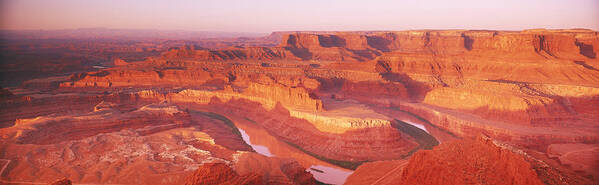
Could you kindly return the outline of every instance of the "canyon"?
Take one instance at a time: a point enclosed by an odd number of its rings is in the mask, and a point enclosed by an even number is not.
[[[599,175],[599,32],[583,29],[551,30],[536,29],[519,31],[467,30],[437,30],[329,32],[275,32],[265,37],[208,39],[187,41],[146,40],[131,42],[104,41],[74,42],[42,40],[11,40],[2,50],[11,54],[3,57],[3,76],[17,75],[14,80],[4,80],[0,98],[0,182],[7,184],[71,183],[78,184],[435,184],[598,184]],[[28,67],[66,66],[71,67],[47,69],[44,75],[31,76]],[[73,53],[98,61],[83,64],[79,59],[68,58]],[[78,47],[93,42],[87,50],[77,49],[67,52],[65,48]],[[55,56],[50,60],[43,60],[42,51]],[[18,57],[29,53],[37,54],[29,57]],[[31,61],[22,66],[19,60]],[[96,50],[107,51],[95,55]]]

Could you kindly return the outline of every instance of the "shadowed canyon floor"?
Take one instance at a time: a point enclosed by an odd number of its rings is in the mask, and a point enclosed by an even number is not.
[[[599,177],[599,61],[599,35],[596,31],[576,29],[572,30],[478,31],[467,30],[368,32],[282,32],[244,42],[227,40],[223,45],[238,43],[230,47],[205,47],[186,45],[165,49],[163,44],[155,50],[125,50],[114,55],[146,57],[142,59],[111,59],[106,67],[55,72],[32,80],[23,75],[21,85],[2,88],[0,100],[0,182],[7,184],[38,184],[70,182],[76,184],[425,184],[597,184]]]

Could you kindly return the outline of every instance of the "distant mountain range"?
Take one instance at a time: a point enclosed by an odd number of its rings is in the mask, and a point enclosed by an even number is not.
[[[231,32],[196,31],[174,30],[163,30],[141,29],[119,29],[97,28],[82,28],[80,29],[43,30],[0,30],[0,38],[5,39],[130,39],[134,40],[155,39],[170,39],[175,40],[179,39],[190,40],[196,39],[219,38],[253,37],[260,37],[267,36],[268,33]]]

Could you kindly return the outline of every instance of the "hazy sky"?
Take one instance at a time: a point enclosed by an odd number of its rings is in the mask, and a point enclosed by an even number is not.
[[[293,1],[281,0],[0,0],[0,29],[63,29],[95,27],[137,29],[166,29],[239,32],[262,32],[300,30],[395,30],[418,29],[484,29],[517,30],[533,28],[587,28],[599,30],[599,0],[441,0],[365,0],[361,1],[345,0],[297,0]]]

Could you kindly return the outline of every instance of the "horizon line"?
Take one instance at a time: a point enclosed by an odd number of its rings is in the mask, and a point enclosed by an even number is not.
[[[267,32],[254,32],[232,31],[201,30],[183,29],[168,29],[146,28],[119,28],[97,27],[82,27],[80,28],[72,28],[50,29],[22,29],[0,28],[0,31],[58,31],[81,30],[103,30],[114,31],[118,30],[127,31],[161,31],[166,32],[170,31],[189,32],[196,32],[229,33],[261,33],[292,32],[374,32],[397,31],[454,31],[452,30],[458,31],[462,30],[467,31],[516,31],[539,30],[587,30],[597,32],[599,31],[591,28],[578,27],[566,28],[547,28],[539,27],[535,28],[517,29],[490,29],[478,28],[474,29],[460,28],[453,28],[445,29],[441,28],[403,29],[392,30],[388,29],[379,29],[381,30],[373,29],[363,30],[359,29],[353,30],[346,29],[340,30],[275,30]]]

